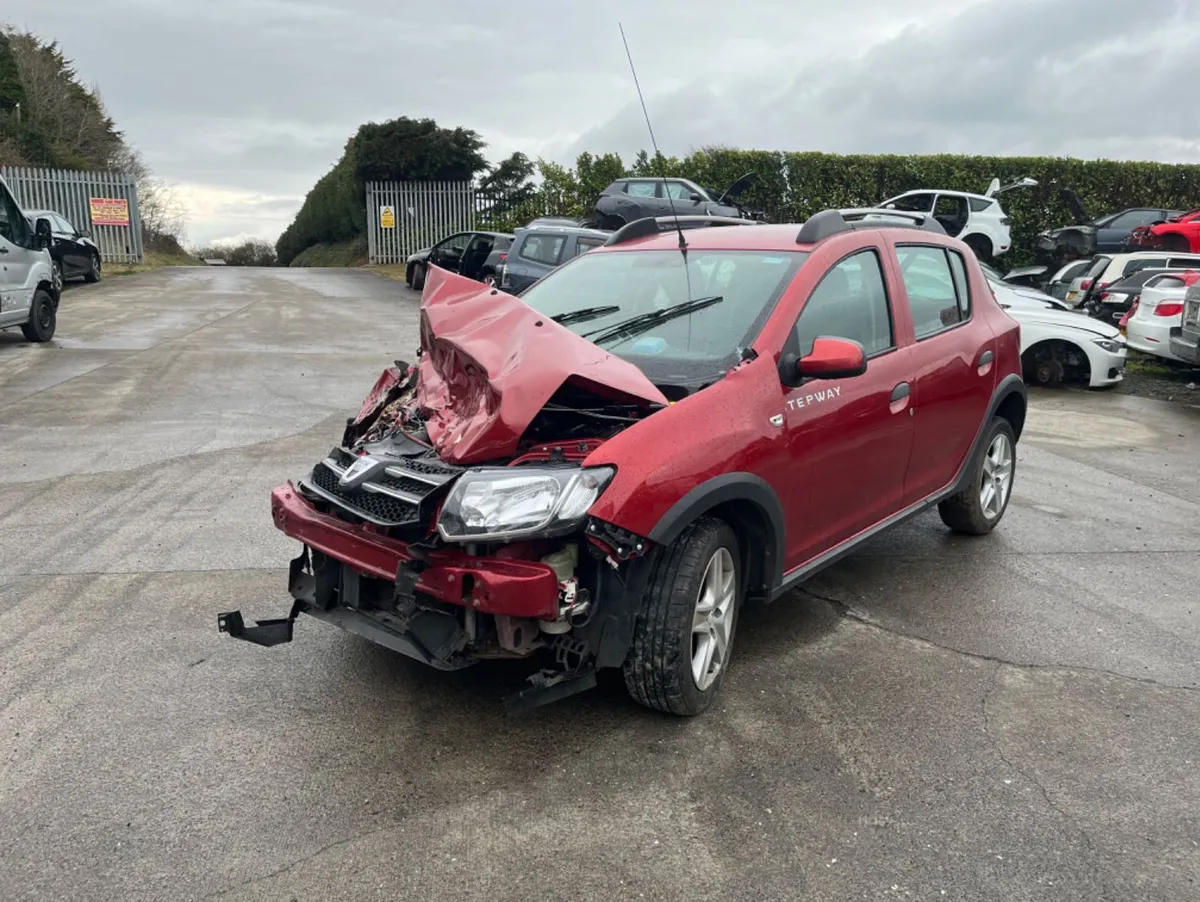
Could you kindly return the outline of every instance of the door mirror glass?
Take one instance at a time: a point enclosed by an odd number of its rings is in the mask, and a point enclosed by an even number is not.
[[[35,244],[37,248],[42,249],[49,247],[52,242],[52,230],[50,220],[44,217],[41,217],[36,220],[35,227]]]
[[[853,340],[831,337],[817,337],[813,342],[811,352],[797,362],[797,374],[803,378],[832,379],[848,378],[865,373],[867,368],[866,356],[862,345]]]

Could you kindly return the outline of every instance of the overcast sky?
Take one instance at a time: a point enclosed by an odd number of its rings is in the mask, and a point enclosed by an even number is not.
[[[517,4],[485,0],[38,0],[0,17],[60,43],[85,82],[97,84],[111,113],[157,174],[178,185],[190,205],[188,237],[192,245],[246,234],[275,239],[359,124],[407,115],[473,128],[483,134],[493,161],[516,151],[569,163],[580,150],[617,151],[627,158],[649,143],[617,27],[624,23],[661,149],[678,155],[703,145],[844,152],[1035,154],[1200,162],[1196,96],[1200,0],[653,0],[526,0]]]

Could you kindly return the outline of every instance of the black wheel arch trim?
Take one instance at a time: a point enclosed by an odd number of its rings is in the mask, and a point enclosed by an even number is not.
[[[690,490],[663,515],[648,537],[657,544],[666,545],[675,540],[689,524],[719,505],[730,502],[749,502],[761,511],[767,527],[767,542],[764,551],[764,575],[768,593],[779,585],[782,579],[785,536],[786,532],[783,506],[777,494],[770,484],[760,477],[747,472],[732,472],[714,477]]]
[[[987,434],[993,419],[997,414],[1000,408],[1010,397],[1018,396],[1027,411],[1027,388],[1022,377],[1016,374],[1010,374],[1001,380],[995,389],[987,411],[950,491],[944,494],[949,495],[962,490],[971,476],[971,464]],[[1024,425],[1024,417],[1022,422],[1014,426],[1014,437],[1019,441]]]

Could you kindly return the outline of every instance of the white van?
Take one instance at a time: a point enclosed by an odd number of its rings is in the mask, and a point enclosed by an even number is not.
[[[0,330],[19,326],[28,341],[47,342],[53,337],[56,327],[59,292],[53,272],[53,263],[48,249],[52,238],[51,225],[48,219],[38,218],[33,230],[4,181],[0,176]]]

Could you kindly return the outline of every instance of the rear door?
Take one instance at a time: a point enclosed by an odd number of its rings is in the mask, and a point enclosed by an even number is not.
[[[909,348],[898,342],[883,262],[885,250],[881,245],[853,252],[831,266],[805,302],[783,352],[801,357],[810,352],[815,337],[844,337],[861,343],[868,359],[867,373],[843,380],[808,380],[793,388],[785,388],[784,414],[787,443],[796,468],[787,490],[786,519],[788,569],[805,563],[895,513],[901,504],[903,480],[908,464],[913,431],[910,403],[912,372]]]
[[[517,293],[529,287],[561,263],[567,236],[563,233],[537,231],[527,233],[514,246],[510,251],[506,262],[506,289],[512,293]]]
[[[912,363],[914,372],[913,401],[915,427],[911,459],[904,481],[905,504],[914,503],[949,485],[967,456],[991,402],[996,379],[996,340],[990,326],[974,312],[966,258],[956,249],[913,243],[895,243],[892,264],[896,267],[913,328]]]

